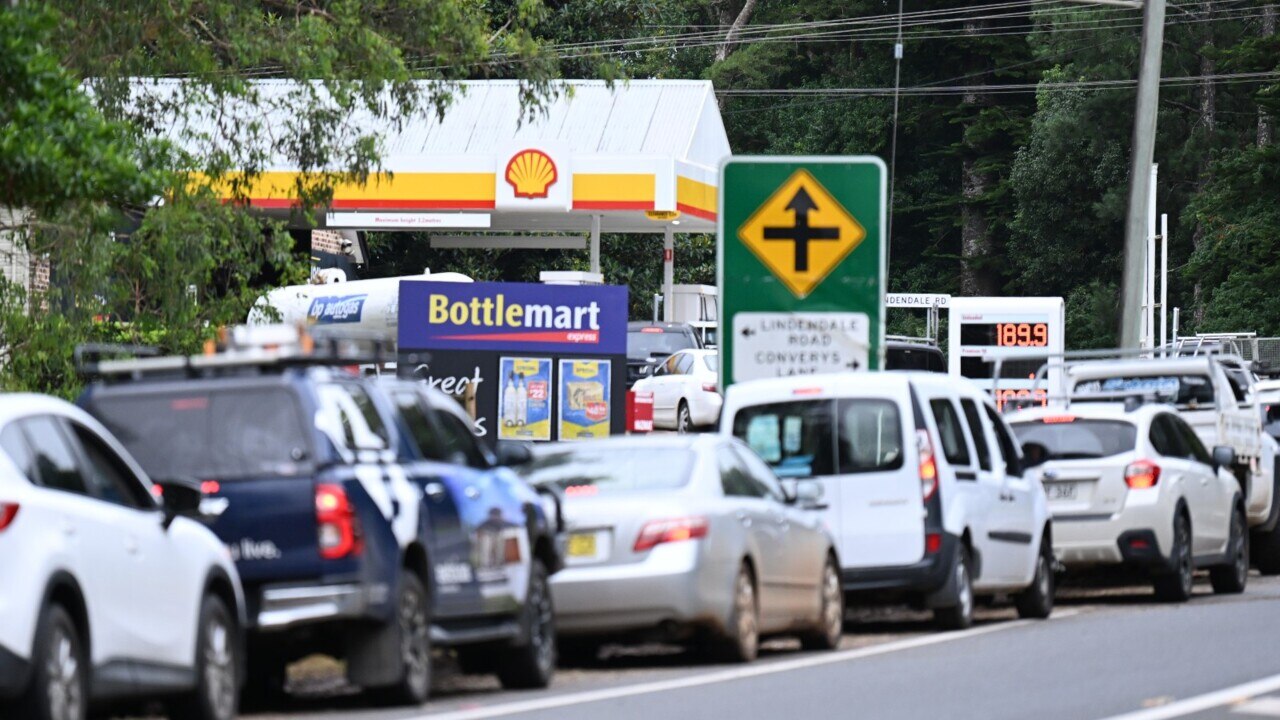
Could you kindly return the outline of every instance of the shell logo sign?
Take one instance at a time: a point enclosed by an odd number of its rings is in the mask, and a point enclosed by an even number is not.
[[[536,199],[548,197],[549,188],[559,180],[556,164],[549,155],[537,149],[526,149],[515,154],[506,165],[505,181],[513,187],[515,197]]]

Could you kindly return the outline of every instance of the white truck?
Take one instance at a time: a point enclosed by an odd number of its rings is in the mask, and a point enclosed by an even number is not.
[[[1254,565],[1265,575],[1280,574],[1280,533],[1276,529],[1280,513],[1280,492],[1277,488],[1276,463],[1278,445],[1263,429],[1263,415],[1246,365],[1238,357],[1223,355],[1197,355],[1163,358],[1093,361],[1067,365],[1063,378],[1065,392],[1076,402],[1090,399],[1115,400],[1121,397],[1147,398],[1174,405],[1207,447],[1228,446],[1233,448],[1237,459],[1233,471],[1246,498],[1246,510],[1251,531],[1251,553]]]

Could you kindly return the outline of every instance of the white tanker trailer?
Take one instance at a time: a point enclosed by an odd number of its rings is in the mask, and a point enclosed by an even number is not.
[[[379,333],[393,339],[397,335],[399,287],[401,281],[473,282],[472,278],[455,272],[427,273],[420,275],[350,281],[340,280],[341,274],[320,277],[329,279],[323,284],[308,284],[283,287],[270,291],[256,302],[248,316],[248,324],[255,325],[281,323],[337,326],[347,329]],[[268,307],[276,309],[280,317],[273,317]]]

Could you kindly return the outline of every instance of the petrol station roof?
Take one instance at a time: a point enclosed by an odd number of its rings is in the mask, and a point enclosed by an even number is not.
[[[463,81],[442,120],[429,108],[399,125],[367,119],[350,125],[379,135],[386,174],[372,177],[366,185],[339,185],[331,206],[330,226],[388,227],[378,221],[421,215],[422,229],[485,229],[493,231],[589,231],[593,215],[600,215],[603,232],[661,232],[665,223],[679,224],[677,232],[707,232],[715,230],[718,165],[731,153],[711,82],[698,80],[620,80],[611,88],[602,81],[562,80],[557,97],[531,118],[521,104],[518,81]],[[298,170],[280,155],[249,192],[252,204],[267,211],[286,211],[294,202],[291,189]],[[278,101],[296,94],[300,86],[290,81],[269,80],[257,82],[262,108],[244,108],[265,123],[287,122],[287,104]],[[189,122],[206,123],[210,132],[225,132],[227,107]],[[149,91],[164,91],[164,84],[180,81],[143,81]]]

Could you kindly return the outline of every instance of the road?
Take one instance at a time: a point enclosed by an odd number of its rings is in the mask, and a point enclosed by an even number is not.
[[[437,697],[423,708],[373,709],[359,696],[342,688],[336,668],[314,664],[298,682],[311,685],[306,694],[275,710],[245,716],[257,720],[458,720],[493,717],[569,720],[650,720],[654,717],[818,718],[847,717],[914,719],[1161,720],[1165,718],[1280,718],[1280,578],[1253,577],[1244,596],[1213,596],[1204,577],[1198,581],[1196,598],[1184,605],[1156,604],[1145,588],[1067,589],[1051,621],[1020,621],[1004,606],[982,609],[974,629],[953,633],[932,632],[926,615],[903,610],[856,613],[839,651],[827,653],[794,652],[786,640],[769,644],[758,662],[745,666],[707,664],[674,648],[613,648],[589,667],[561,670],[552,689],[540,692],[502,692],[493,678],[456,675],[446,663],[437,679]]]

